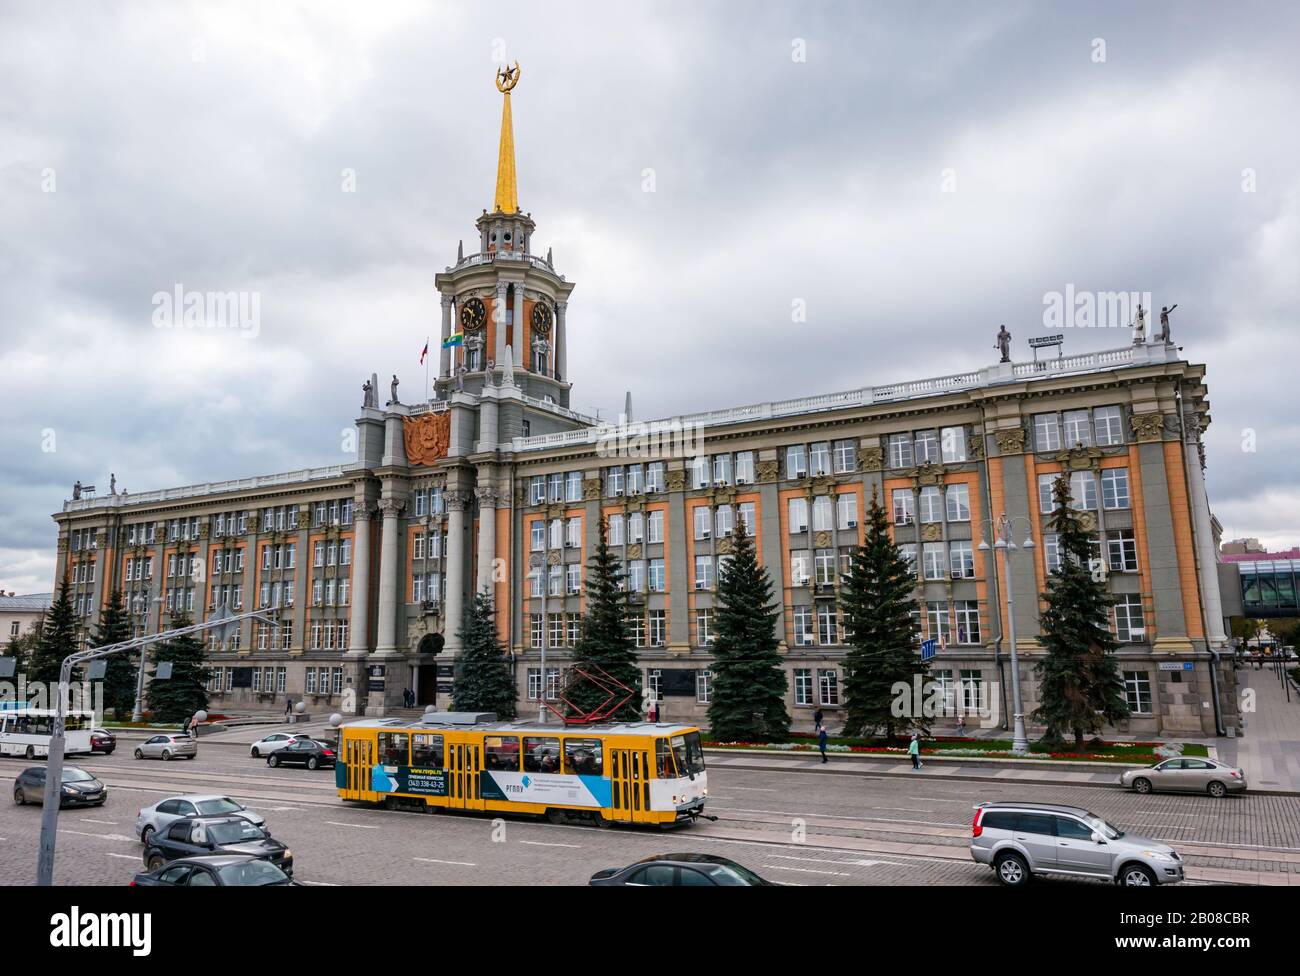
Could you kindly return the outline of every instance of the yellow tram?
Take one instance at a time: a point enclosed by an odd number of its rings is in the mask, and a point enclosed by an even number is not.
[[[416,723],[401,719],[375,719],[349,723],[341,728],[335,780],[341,799],[420,809],[430,808],[543,815],[557,822],[579,816],[601,825],[615,823],[672,825],[695,820],[702,812],[708,790],[700,732],[694,726],[647,723],[557,727],[525,722],[498,722],[488,713],[429,713]]]

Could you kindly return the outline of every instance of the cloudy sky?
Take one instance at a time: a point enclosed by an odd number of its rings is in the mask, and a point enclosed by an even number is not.
[[[1229,536],[1254,535],[1277,547],[1300,542],[1300,423],[1290,407],[1300,355],[1300,128],[1295,125],[1300,14],[1276,4],[870,3],[384,3],[4,4],[0,24],[0,588],[28,592],[51,588],[56,512],[74,480],[137,491],[339,462],[364,376],[399,372],[408,400],[424,381],[417,354],[440,319],[434,281],[492,197],[500,103],[492,75],[503,57],[524,67],[513,102],[521,204],[537,221],[534,251],[553,247],[559,269],[577,285],[569,311],[574,406],[612,416],[630,387],[640,418],[934,375],[992,363],[996,327],[1006,321],[1022,359],[1027,336],[1043,333],[1044,294],[1065,289],[1151,292],[1155,306],[1177,302],[1175,334],[1190,359],[1207,364],[1213,421],[1208,440],[1211,504]],[[155,328],[153,295],[177,288],[258,294],[259,333]],[[1125,345],[1127,331],[1072,329],[1067,352]],[[806,322],[791,322],[794,302],[806,303]]]

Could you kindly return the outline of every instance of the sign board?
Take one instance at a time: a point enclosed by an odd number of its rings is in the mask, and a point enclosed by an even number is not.
[[[437,692],[440,694],[451,694],[454,690],[454,683],[450,681],[439,681],[437,684]]]
[[[173,666],[172,662],[160,662],[157,665],[153,678],[155,680],[169,680],[172,676],[172,670]]]
[[[1031,348],[1038,348],[1061,345],[1063,342],[1064,334],[1058,334],[1046,336],[1029,338],[1028,343]]]
[[[253,667],[234,667],[231,671],[231,688],[238,689],[244,688],[251,689],[253,678]]]
[[[454,676],[454,666],[450,665],[437,665],[437,676],[450,678]]]
[[[16,670],[17,659],[12,656],[0,657],[0,678],[11,678],[15,676]]]
[[[935,656],[937,645],[936,639],[927,639],[921,643],[921,659],[926,662]]]
[[[1188,661],[1186,662],[1159,662],[1159,671],[1191,671],[1195,668],[1193,662]]]
[[[103,659],[99,659],[91,661],[87,669],[87,680],[92,681],[99,681],[104,680],[106,673],[107,661]]]

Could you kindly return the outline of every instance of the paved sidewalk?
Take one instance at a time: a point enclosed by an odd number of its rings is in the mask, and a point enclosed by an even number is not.
[[[1242,767],[1252,789],[1300,792],[1300,697],[1292,687],[1289,703],[1286,690],[1271,668],[1260,670],[1244,668],[1238,672],[1239,691],[1244,695],[1249,688],[1255,694],[1254,711],[1245,713],[1243,720],[1245,729],[1243,737],[1217,739],[1220,758]]]

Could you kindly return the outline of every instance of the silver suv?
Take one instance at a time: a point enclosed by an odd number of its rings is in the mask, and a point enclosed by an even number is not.
[[[1125,833],[1083,808],[1034,803],[997,802],[980,804],[975,808],[970,849],[974,861],[992,867],[1001,883],[1013,886],[1023,885],[1036,875],[1063,875],[1106,879],[1129,887],[1181,882],[1184,878],[1184,864],[1176,851],[1161,842]]]

